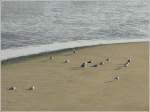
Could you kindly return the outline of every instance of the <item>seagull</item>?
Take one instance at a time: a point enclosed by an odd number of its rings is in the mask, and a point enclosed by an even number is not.
[[[99,65],[104,65],[104,62],[100,62]]]
[[[96,64],[91,67],[98,67],[98,64]]]
[[[128,67],[131,62],[131,58],[130,57],[124,65],[124,67]]]
[[[81,67],[87,67],[87,62],[85,62],[81,64]]]
[[[114,75],[113,80],[119,80],[119,76],[117,76],[119,75],[115,76]]]
[[[69,63],[70,61],[71,60],[67,59],[63,62],[65,63]]]
[[[12,86],[7,89],[9,90],[16,90],[16,87],[14,86]]]
[[[76,53],[76,49],[73,49],[73,53],[75,54]]]
[[[129,62],[131,62],[131,58],[129,58],[127,62],[131,63]]]
[[[106,61],[109,62],[110,62],[110,58],[107,58]]]
[[[91,60],[87,61],[87,63],[94,63],[92,62],[94,61]]]
[[[54,56],[50,56],[50,60],[53,60],[54,58]]]
[[[35,90],[35,86],[34,85],[30,87],[29,86],[28,90]]]

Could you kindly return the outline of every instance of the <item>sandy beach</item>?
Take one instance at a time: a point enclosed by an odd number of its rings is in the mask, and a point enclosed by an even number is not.
[[[147,42],[136,42],[134,43],[114,44],[93,46],[91,47],[77,48],[77,52],[73,53],[71,49],[37,56],[32,56],[26,59],[22,59],[14,61],[9,61],[2,64],[1,82],[2,98],[2,110],[9,111],[11,110],[16,111],[23,111],[28,110],[32,111],[39,110],[57,110],[57,111],[61,110],[65,111],[69,110],[85,110],[110,111],[122,111],[120,110],[129,111],[147,111],[149,103],[148,102],[148,90],[149,59],[148,61],[149,55],[148,51],[149,43]],[[131,57],[131,62],[128,67],[123,67],[123,64]],[[84,62],[86,62],[90,60],[94,61],[87,64],[87,67],[79,67]],[[7,89],[12,86],[16,87],[16,90],[9,90]],[[119,76],[119,80],[113,80],[113,76]],[[36,88],[33,90],[27,90],[32,86]],[[54,59],[50,60],[50,56],[54,56]],[[64,63],[67,58],[70,62]],[[104,62],[104,65],[99,65],[100,62]],[[107,58],[111,58],[109,62],[106,61]],[[98,64],[97,68],[92,66]]]

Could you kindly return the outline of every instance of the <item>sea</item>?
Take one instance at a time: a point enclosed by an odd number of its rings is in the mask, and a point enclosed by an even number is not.
[[[25,56],[64,49],[84,46],[88,46],[100,44],[105,44],[138,41],[145,41],[149,40],[149,4],[149,0],[108,0],[86,1],[77,1],[72,1],[2,1],[1,6],[1,60],[5,60],[18,57]]]

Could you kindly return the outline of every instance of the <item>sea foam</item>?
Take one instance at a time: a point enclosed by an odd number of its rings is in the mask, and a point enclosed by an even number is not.
[[[96,45],[105,44],[122,43],[135,42],[142,42],[149,41],[149,39],[135,39],[129,40],[131,39],[125,40],[103,40],[96,39],[92,40],[85,40],[71,41],[67,42],[57,43],[42,45],[38,45],[23,47],[9,49],[1,50],[1,59],[2,61],[5,60],[16,58],[24,56],[29,56],[31,55],[43,53],[56,51],[72,48],[88,46],[92,46]]]

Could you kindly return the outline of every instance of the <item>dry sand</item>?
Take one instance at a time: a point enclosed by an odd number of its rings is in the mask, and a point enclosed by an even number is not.
[[[144,111],[148,110],[148,68],[148,56],[149,58],[148,48],[149,42],[140,42],[138,43],[118,44],[93,46],[93,47],[78,48],[78,53],[73,54],[71,50],[67,50],[59,52],[46,54],[40,56],[30,57],[27,59],[22,59],[14,62],[10,61],[2,64],[2,102],[2,110],[42,110],[103,110],[115,110],[113,111],[121,110],[128,111],[126,110]],[[104,64],[104,65],[96,67],[90,67],[94,64],[104,61],[107,57],[111,57],[111,61]],[[93,59],[93,64],[89,64],[87,68],[80,68],[81,63],[89,60]],[[130,56],[132,60],[129,66],[125,68],[120,68],[121,64],[125,63]],[[111,82],[113,75],[119,75],[120,79]],[[7,90],[11,86],[15,86],[17,90]],[[33,85],[35,86],[35,90],[26,90]],[[50,61],[49,56],[53,56],[56,58]],[[68,63],[64,63],[65,58],[71,61]]]

